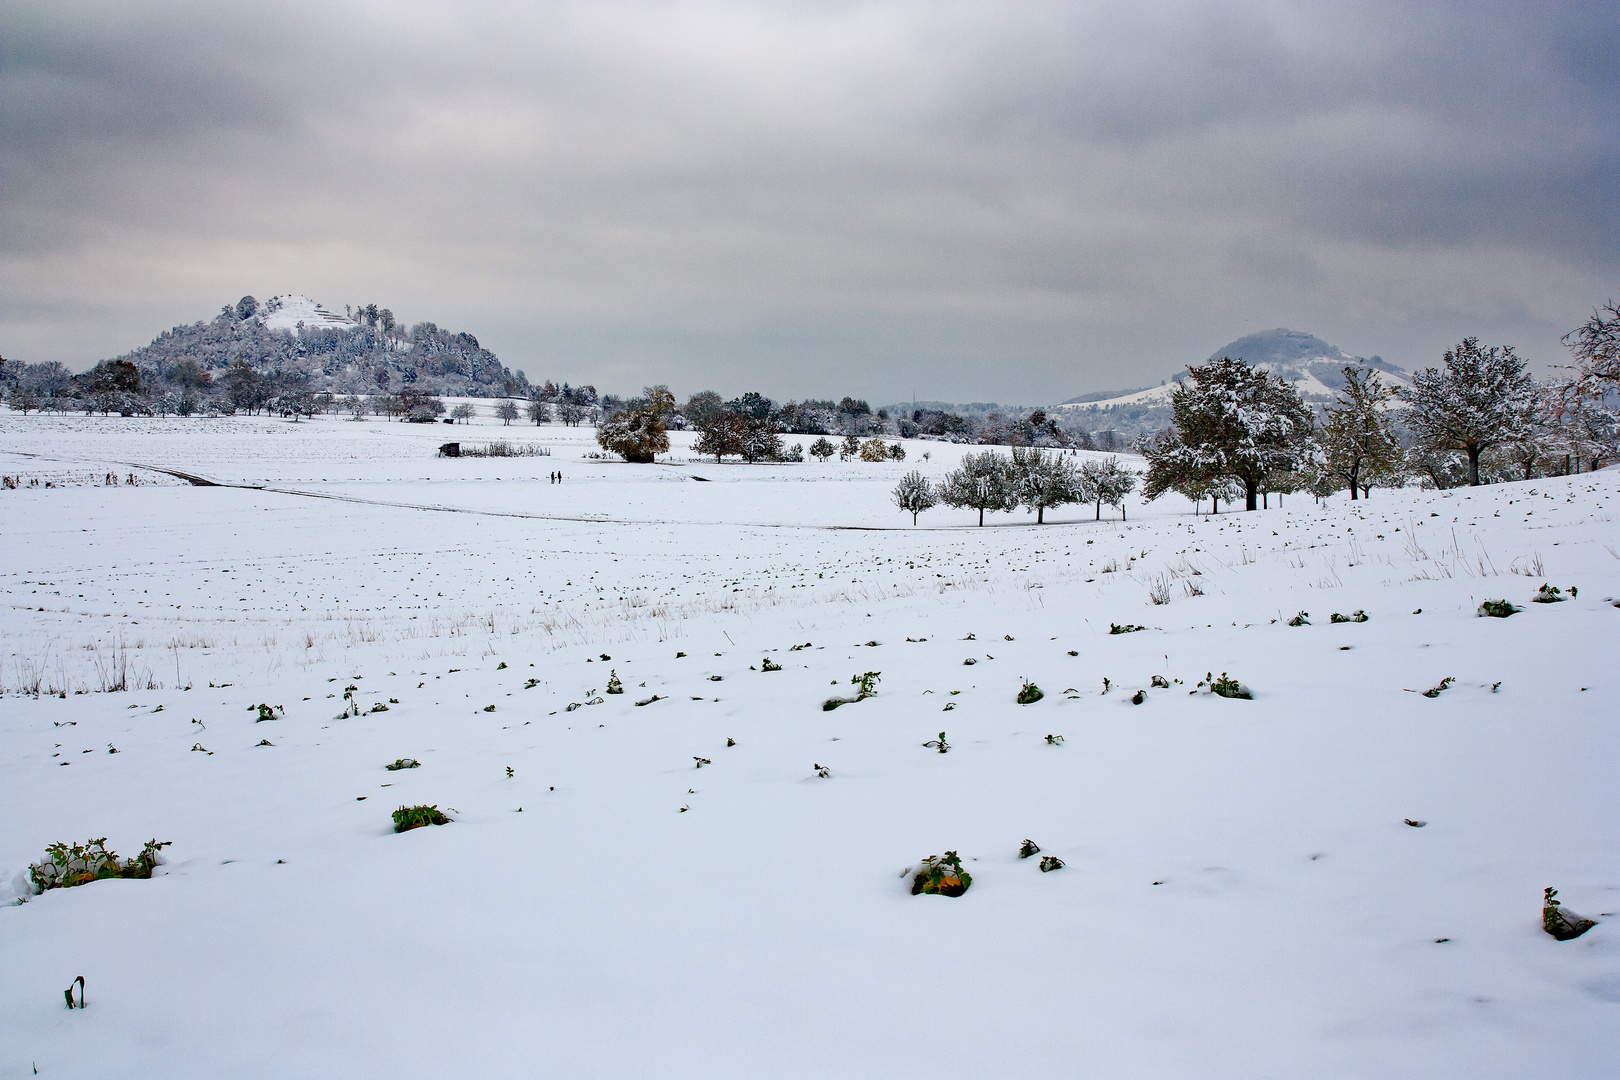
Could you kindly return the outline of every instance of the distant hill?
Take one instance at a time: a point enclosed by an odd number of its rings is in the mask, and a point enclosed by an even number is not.
[[[1410,374],[1378,356],[1359,358],[1310,334],[1283,328],[1248,334],[1212,352],[1209,362],[1224,357],[1243,360],[1277,375],[1293,385],[1307,403],[1320,407],[1332,401],[1343,382],[1342,368],[1350,365],[1374,369],[1382,380],[1400,384],[1410,383]],[[1171,396],[1187,374],[1185,368],[1159,386],[1105,396],[1089,395],[1073,398],[1054,407],[1090,431],[1112,430],[1125,437],[1162,429],[1171,422]]]
[[[116,358],[163,377],[187,362],[214,373],[242,360],[262,372],[276,371],[306,375],[312,392],[365,393],[417,385],[439,394],[461,396],[497,396],[522,394],[528,386],[523,372],[512,373],[471,334],[446,331],[429,321],[407,327],[396,322],[391,312],[372,305],[339,316],[305,295],[287,294],[260,303],[250,296],[224,308],[213,319],[174,327],[144,346]]]

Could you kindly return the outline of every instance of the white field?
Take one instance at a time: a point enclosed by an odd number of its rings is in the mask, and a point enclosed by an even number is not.
[[[1606,1077],[1620,1074],[1620,788],[1615,784],[1620,485],[1614,472],[1457,492],[1377,491],[1371,501],[1197,517],[1175,498],[1116,515],[1069,507],[1036,529],[1032,517],[932,510],[915,530],[887,496],[907,468],[941,475],[964,448],[912,442],[904,464],[692,465],[683,435],[670,465],[589,462],[590,429],[227,419],[54,418],[0,413],[0,469],[26,486],[0,492],[0,901],[0,1076],[125,1077]],[[53,842],[101,837],[126,856],[153,837],[174,842],[152,881],[105,881],[27,898],[24,871]],[[961,899],[910,895],[904,869],[949,848],[975,877]],[[438,460],[440,440],[543,442],[552,457]],[[1600,925],[1564,944],[1539,929],[1543,886]],[[881,671],[877,697],[825,713],[820,703],[863,671]],[[392,810],[436,803],[454,823],[394,835]],[[1242,679],[1252,702],[1189,692],[1208,671]],[[1016,856],[1026,836],[1068,865],[1049,874]],[[137,466],[161,466],[249,487],[194,487]],[[1543,581],[1580,593],[1564,604],[1528,603]],[[1508,620],[1475,617],[1487,597],[1525,605]],[[89,1009],[66,1011],[61,990],[82,973]],[[372,714],[338,720],[350,684]],[[1025,678],[1046,690],[1038,704],[1015,704]],[[285,707],[282,719],[254,722],[258,702]],[[122,671],[136,690],[101,692]],[[950,753],[922,747],[944,729]],[[104,487],[108,470],[142,483]],[[1361,608],[1368,623],[1328,623]]]

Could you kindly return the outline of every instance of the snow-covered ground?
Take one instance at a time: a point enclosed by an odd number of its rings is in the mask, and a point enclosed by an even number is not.
[[[591,461],[592,431],[478,420],[469,428],[336,420],[54,418],[0,413],[0,470],[25,486],[0,492],[0,886],[13,901],[48,843],[100,837],[127,856],[150,838],[174,842],[155,878],[55,890],[0,909],[0,1076],[605,1076],[1603,1077],[1620,1068],[1615,670],[1620,566],[1616,472],[1452,492],[1375,492],[1373,500],[1201,517],[1175,498],[1117,513],[1072,506],[1035,528],[1030,517],[933,509],[915,530],[887,494],[910,467],[938,477],[968,448],[913,441],[905,463],[693,464],[686,434],[667,465]],[[974,881],[961,899],[910,895],[906,867],[957,850]],[[446,439],[544,444],[550,457],[440,459],[433,448]],[[1543,886],[1600,925],[1564,944],[1539,929]],[[392,810],[436,803],[454,822],[394,835]],[[1252,702],[1190,692],[1211,671],[1250,685]],[[824,712],[867,671],[881,672],[876,697]],[[1025,837],[1067,864],[1048,874],[1017,855]],[[60,991],[83,973],[90,1008],[66,1011]],[[1529,604],[1543,581],[1580,593],[1562,604]],[[1525,605],[1507,620],[1475,617],[1481,600]],[[151,466],[234,485],[196,488]],[[1046,691],[1034,705],[1014,701],[1026,679]]]

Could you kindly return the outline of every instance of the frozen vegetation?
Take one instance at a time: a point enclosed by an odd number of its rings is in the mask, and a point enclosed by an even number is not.
[[[1175,493],[1121,515],[1106,504],[989,513],[936,505],[914,526],[890,495],[907,472],[937,484],[975,447],[908,441],[906,460],[715,465],[680,431],[658,465],[605,461],[590,428],[502,424],[483,401],[470,425],[0,414],[0,565],[0,958],[0,1075],[65,1077],[506,1076],[1601,1077],[1620,1071],[1616,745],[1620,487],[1614,470],[1446,491],[1399,489],[1208,517]],[[99,839],[121,858],[90,884],[37,892],[29,874],[52,846]],[[539,446],[545,456],[438,458],[443,438]],[[1595,928],[1562,942],[1542,929],[1546,888]]]

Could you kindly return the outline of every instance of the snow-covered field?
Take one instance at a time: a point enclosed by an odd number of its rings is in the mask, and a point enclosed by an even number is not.
[[[1615,472],[1451,492],[1376,492],[1372,501],[1198,517],[1176,498],[1096,520],[1090,506],[1031,517],[933,509],[915,530],[887,495],[908,468],[942,476],[965,448],[913,441],[905,463],[692,464],[684,434],[669,465],[589,461],[590,429],[227,419],[54,418],[0,413],[0,470],[25,486],[0,492],[0,900],[0,1076],[516,1076],[1607,1077],[1620,1073],[1620,793],[1615,785],[1620,483]],[[127,856],[151,838],[173,842],[156,877],[26,894],[24,870],[50,843],[100,837]],[[956,850],[974,878],[964,897],[910,896],[908,866]],[[541,443],[551,456],[442,460],[432,450],[446,439]],[[1564,944],[1540,930],[1542,887],[1601,924]],[[452,823],[394,835],[390,812],[426,802]],[[1207,672],[1251,686],[1250,702],[1195,692]],[[876,697],[824,712],[864,672],[881,672]],[[1067,864],[1047,874],[1017,854],[1026,837]],[[90,1007],[68,1012],[61,991],[82,973]],[[1542,582],[1580,591],[1565,603],[1530,604]],[[1523,604],[1511,619],[1476,618],[1481,600]],[[195,487],[151,467],[205,477],[223,486]],[[1046,692],[1034,705],[1014,701],[1026,679]]]

